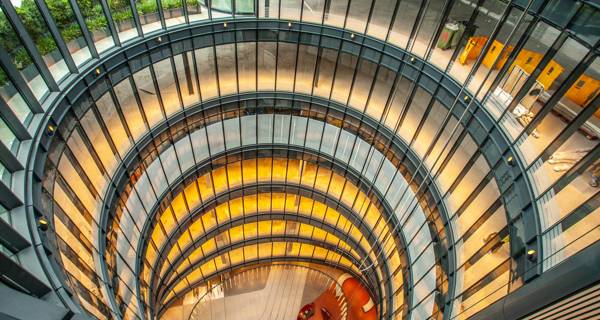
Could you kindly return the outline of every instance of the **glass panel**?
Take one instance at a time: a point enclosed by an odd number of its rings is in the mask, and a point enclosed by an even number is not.
[[[199,49],[195,51],[195,57],[198,75],[200,86],[201,98],[205,101],[218,95],[218,91],[217,80],[215,76],[216,72],[215,59],[213,48],[207,48]]]
[[[0,8],[0,40],[1,38],[0,44],[10,57],[13,63],[21,74],[25,81],[38,99],[43,99],[48,92],[48,88],[45,82],[42,78],[38,70],[26,49],[22,45],[21,41],[7,19],[3,11]]]
[[[406,48],[410,35],[415,24],[416,17],[418,16],[419,9],[422,4],[422,1],[416,0],[402,0],[400,3],[390,36],[388,41],[402,48]]]
[[[280,19],[291,20],[300,20],[301,8],[302,4],[302,0],[281,0],[281,2]]]
[[[185,52],[185,53],[178,55],[173,58],[174,60],[180,90],[184,106],[184,107],[188,107],[200,101],[199,91],[197,85],[196,74],[194,66],[194,62],[192,52]]]
[[[527,164],[531,164],[543,151],[562,131],[568,125],[570,120],[574,119],[596,95],[598,90],[598,82],[594,80],[600,70],[600,62],[596,59],[594,64],[587,71],[593,78],[579,78],[576,82],[572,88],[581,94],[576,98],[582,105],[572,104],[570,99],[563,99],[553,106],[552,111],[546,115],[532,133],[519,139],[517,143]],[[568,39],[538,77],[538,80],[531,90],[521,101],[513,113],[514,115],[518,111],[524,114],[516,117],[522,126],[526,126],[533,116],[538,113],[543,106],[545,101],[549,99],[564,80],[572,71],[578,62],[582,60],[588,50],[574,40]],[[598,136],[597,130],[592,130],[589,136]],[[571,91],[568,96],[573,97],[575,91]],[[580,145],[585,149],[585,141]],[[559,169],[560,165],[554,168]]]
[[[219,85],[220,92],[221,96],[237,93],[237,84],[236,63],[235,44],[229,44],[227,45],[221,45],[216,47],[217,61]]]
[[[324,23],[330,25],[338,27],[344,27],[345,19],[348,6],[348,0],[330,0],[326,1],[324,11]]]
[[[237,15],[249,15],[254,14],[254,0],[235,0],[235,11]]]
[[[374,0],[373,9],[367,30],[367,34],[383,40],[387,40],[386,38],[390,27],[392,16],[393,16],[395,7],[400,0]]]
[[[5,122],[1,117],[0,119],[0,140],[4,145],[7,148],[12,151],[16,155],[19,139],[18,141],[12,131],[8,127]]]
[[[372,5],[371,0],[362,0],[360,1],[350,1],[350,6],[349,11],[347,15],[345,28],[351,30],[358,31],[356,32],[364,33],[366,28],[367,21],[369,20],[369,16],[370,10]]]
[[[162,100],[166,116],[168,117],[181,109],[177,87],[173,73],[173,70],[170,57],[168,58],[153,64],[154,72],[157,78],[156,80],[160,91],[160,96]]]
[[[233,5],[232,0],[212,0],[211,5],[212,11],[211,11],[213,18],[219,18],[228,17],[232,15],[233,9]]]
[[[8,78],[8,77],[2,68],[0,68],[0,98],[3,99],[18,119],[26,126],[28,125],[31,119],[32,113],[27,104],[23,99],[21,95],[13,84]]]
[[[107,2],[115,25],[115,27],[118,32],[119,38],[121,42],[125,42],[128,40],[138,36],[137,30],[135,24],[132,11],[129,0],[112,0]]]
[[[157,0],[136,0],[135,3],[143,33],[145,34],[161,29],[162,27],[158,10]]]
[[[16,11],[27,31],[31,39],[32,39],[50,72],[57,82],[65,77],[69,72],[62,55],[59,51],[56,43],[53,37],[48,31],[45,22],[33,0],[22,0],[17,7],[16,3],[13,3]]]
[[[326,49],[319,49],[319,53],[317,58],[315,70],[315,74],[313,84],[313,94],[323,97],[329,97],[333,81],[333,77],[338,53],[336,50]]]
[[[346,104],[348,101],[351,88],[354,78],[355,69],[358,62],[358,58],[354,55],[342,52],[338,58],[337,69],[335,75],[335,79],[333,83],[333,88],[331,94],[331,98],[336,101]]]
[[[471,69],[473,63],[482,52],[483,47],[489,38],[500,19],[506,7],[506,3],[498,0],[488,0],[484,2],[477,15],[473,25],[466,25],[464,28],[464,34],[463,38],[458,45],[458,48],[462,49],[461,53],[456,59],[450,69],[450,74],[460,82],[464,82]],[[493,42],[481,63],[488,68],[492,66],[495,59],[501,52],[503,45],[499,39]]]
[[[276,55],[277,49],[276,43],[266,42],[258,42],[258,90],[274,90],[275,88]]]
[[[118,101],[126,123],[134,140],[138,140],[146,131],[146,123],[143,119],[140,109],[134,95],[133,89],[131,85],[130,78],[126,78],[114,87],[114,91]]]
[[[205,0],[187,0],[186,2],[187,6],[188,16],[190,22],[202,20],[205,20],[209,18]]]
[[[166,27],[174,26],[180,24],[185,23],[185,19],[183,9],[183,5],[182,0],[161,0],[161,4],[163,11]]]
[[[558,36],[559,31],[543,23],[539,23],[535,28],[531,36],[527,41],[522,50],[518,53],[514,62],[501,80],[497,88],[493,88],[493,93],[490,97],[491,113],[498,117],[504,112],[512,101],[514,96],[521,90],[524,90],[523,85],[530,75],[535,69],[541,60],[543,56]],[[501,122],[504,128],[514,140],[522,130],[524,125],[516,118],[522,118],[526,121],[527,117],[532,116],[529,112],[526,112],[527,108],[519,107],[505,112]],[[530,89],[528,87],[528,93],[522,101],[525,105],[529,105],[538,98],[536,93],[542,94],[542,84],[537,80]]]
[[[97,50],[100,54],[101,53],[113,47],[114,47],[114,42],[111,34],[108,28],[108,23],[103,11],[101,4],[98,0],[91,0],[87,1],[77,0],[76,1],[83,16],[87,27],[91,34]]]
[[[59,1],[45,0],[45,2],[68,49],[76,65],[80,65],[90,59],[91,55],[83,36],[81,28],[77,22],[72,8],[68,1]]]
[[[256,43],[237,43],[237,57],[238,79],[239,92],[256,91]]]
[[[121,157],[125,157],[126,154],[131,144],[128,136],[121,121],[119,114],[118,114],[111,96],[108,92],[100,99],[96,103],[103,120],[115,146]]]
[[[316,23],[322,23],[323,19],[323,13],[325,4],[328,0],[304,0],[303,2],[302,21]]]
[[[279,43],[278,53],[277,70],[277,80],[276,85],[278,91],[293,91],[294,85],[294,77],[296,68],[297,44]]]
[[[313,80],[318,50],[316,47],[312,46],[300,45],[299,48],[297,65],[296,69],[295,90],[298,92],[306,93],[308,94],[312,93]]]
[[[429,48],[432,44],[434,38],[437,25],[441,18],[442,12],[445,2],[444,0],[428,0],[427,6],[419,23],[418,31],[413,45],[410,49],[413,53],[419,56],[424,57]]]
[[[159,103],[154,84],[154,80],[151,74],[149,67],[147,67],[134,74],[134,80],[146,118],[150,127],[151,128],[163,119],[163,114],[162,109]]]

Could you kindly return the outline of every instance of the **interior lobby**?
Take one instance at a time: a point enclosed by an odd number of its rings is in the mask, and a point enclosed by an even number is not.
[[[600,319],[600,1],[589,0],[0,0],[0,319],[296,320]]]

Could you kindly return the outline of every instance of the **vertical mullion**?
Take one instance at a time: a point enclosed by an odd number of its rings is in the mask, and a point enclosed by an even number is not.
[[[503,116],[509,110],[513,110],[520,102],[524,98],[528,91],[531,87],[537,80],[538,76],[545,68],[549,62],[553,59],[555,55],[558,51],[564,44],[568,38],[568,30],[563,30],[550,47],[544,55],[531,74],[519,90],[519,92],[514,96],[512,100],[503,113]]]
[[[185,21],[185,24],[189,24],[190,23],[189,18],[189,14],[187,6],[187,0],[180,0],[182,1],[181,3],[184,17]]]
[[[108,27],[113,37],[113,40],[115,44],[115,46],[121,46],[121,43],[119,38],[118,31],[115,26],[115,24],[107,2],[107,0],[100,0],[100,3],[104,13],[107,20]]]
[[[163,10],[161,0],[155,0],[157,3],[157,8],[162,29],[166,29],[166,24]]]
[[[18,171],[23,170],[23,167],[19,161],[16,157],[14,152],[9,147],[4,144],[4,142],[0,142],[0,163],[11,173]]]
[[[563,145],[572,135],[576,131],[600,108],[600,96],[596,95],[595,99],[577,115],[574,119],[570,121],[568,125],[545,149],[542,153],[537,159],[547,159]],[[536,161],[531,162],[535,163]]]
[[[142,37],[144,35],[143,30],[141,26],[141,23],[139,15],[136,7],[135,0],[129,0],[130,6],[132,11],[132,15],[134,22],[136,30],[137,30],[138,36]]]
[[[594,50],[592,48],[584,58],[575,68],[560,85],[550,98],[537,113],[533,120],[530,122],[515,140],[517,141],[526,134],[531,134],[540,123],[544,119],[546,115],[550,113],[557,103],[559,103],[563,96],[578,80],[593,62],[596,57]]]
[[[11,0],[0,0],[0,5],[10,23],[14,28],[14,30],[19,36],[25,49],[29,54],[37,68],[40,74],[45,81],[50,91],[58,92],[59,88],[57,83],[48,68],[24,25],[17,14],[15,9],[10,1]]]
[[[530,21],[520,38],[515,45],[513,50],[508,54],[508,59],[504,64],[499,70],[496,76],[489,87],[488,92],[494,92],[495,89],[500,83],[504,77],[509,71],[521,50],[522,50],[538,23],[542,19],[536,14],[534,15],[529,15],[534,19]],[[525,18],[528,14],[526,9],[523,10],[512,7],[512,10],[519,10],[523,11],[522,17],[517,24],[513,30],[513,31],[521,25],[521,23],[526,23]],[[547,1],[543,1],[545,2],[540,6],[539,12],[545,8]]]
[[[7,75],[11,82],[15,85],[17,89],[24,99],[32,112],[33,113],[43,113],[44,111],[38,100],[35,96],[33,92],[21,74],[16,68],[7,52],[0,45],[0,65]]]
[[[587,170],[587,168],[597,161],[600,156],[600,145],[598,145],[584,157],[570,169],[560,178],[546,190],[542,195],[538,197],[538,201],[550,192],[557,194],[580,175]]]
[[[21,121],[17,117],[12,110],[4,100],[3,98],[0,98],[0,118],[2,118],[13,134],[20,140],[26,140],[31,139],[31,137],[27,130]]]
[[[78,73],[78,71],[74,61],[54,20],[46,4],[43,0],[34,0],[47,26],[49,31],[52,35],[63,58],[68,68],[71,73]]]
[[[76,1],[77,0],[68,0],[74,13],[75,18],[77,21],[82,31],[83,36],[86,42],[92,58],[98,58],[99,56],[98,52],[95,45],[92,35],[88,28],[83,15]]]

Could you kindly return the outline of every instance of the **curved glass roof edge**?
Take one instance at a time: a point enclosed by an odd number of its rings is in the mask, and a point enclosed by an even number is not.
[[[523,170],[522,165],[519,161],[516,162],[520,165],[518,166],[522,168],[519,169]],[[522,173],[519,174],[517,174],[517,176],[522,175],[520,176],[525,177],[527,176]],[[232,23],[232,26],[234,26],[234,23]],[[519,157],[517,157],[517,160],[519,160]],[[527,182],[527,179],[524,180]],[[502,132],[502,130],[499,131]],[[534,208],[535,210],[535,205]]]
[[[241,154],[245,152],[252,152],[252,149],[260,150],[261,152],[269,151],[269,145],[259,145],[255,147],[242,147],[237,150],[234,149],[219,155],[215,155],[215,160],[228,158],[237,154]],[[299,156],[313,154],[312,152],[297,147],[289,146],[280,146],[281,150],[297,151]],[[312,192],[315,195],[319,195],[325,199],[331,198],[332,196],[317,190],[310,191],[306,186],[295,186],[290,184],[291,189],[297,188]],[[336,209],[341,210],[343,212],[350,212],[355,218],[357,215],[351,208],[347,208],[346,205],[338,201],[334,201],[336,205]],[[237,188],[228,191],[218,197],[222,197],[235,192],[248,188],[253,188],[253,186],[263,185],[268,186],[264,183],[259,183]],[[334,167],[340,166],[341,167],[345,167],[345,164],[340,164],[337,160],[333,159],[326,160],[326,154],[321,154],[320,156],[315,153],[314,154],[320,157],[321,161],[331,161],[331,165]],[[194,212],[203,212],[205,206],[211,205],[213,201],[217,201],[217,198],[210,200],[207,203],[203,203],[201,207],[194,209]],[[197,168],[193,168],[186,174],[193,175],[200,170],[202,166],[210,166],[210,164],[200,164]],[[148,241],[140,241],[138,252],[145,252],[144,248],[148,245]],[[382,245],[379,243],[378,239],[369,239],[369,242],[374,241],[370,244],[376,248],[381,248]],[[390,272],[386,263],[382,263],[377,266],[381,266],[389,278]],[[364,225],[358,227],[363,227],[361,231],[365,232],[368,234],[372,235],[373,230],[371,230]],[[381,206],[385,208],[383,211],[390,210],[389,206],[386,205],[386,201],[379,200]],[[270,185],[276,187],[278,186],[288,188],[286,183],[271,183]],[[361,185],[369,185],[370,183],[365,181],[357,175],[357,180],[362,181]],[[402,232],[396,230],[396,234],[402,241],[403,237]],[[138,269],[142,262],[139,258],[137,262]],[[148,231],[142,231],[141,234],[145,235],[149,235]],[[147,222],[144,227],[144,230],[150,225]],[[269,157],[267,153],[265,153],[260,156]],[[372,190],[371,193],[378,193],[378,190]],[[347,168],[342,168],[339,170],[348,170]],[[156,219],[149,219],[148,222]],[[152,212],[157,212],[157,210],[152,210]],[[335,168],[332,172],[336,172]],[[274,157],[277,155],[270,155]],[[382,197],[380,195],[375,197]],[[379,258],[383,258],[380,255]],[[291,159],[296,159],[292,157]],[[181,224],[179,224],[180,228]],[[153,280],[157,278],[153,278]]]

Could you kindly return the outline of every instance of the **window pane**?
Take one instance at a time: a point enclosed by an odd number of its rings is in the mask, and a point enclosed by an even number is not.
[[[166,26],[168,27],[180,24],[185,23],[182,0],[161,0],[161,4],[163,11]]]
[[[0,44],[7,52],[15,66],[20,72],[25,81],[38,99],[43,99],[48,92],[48,88],[45,82],[40,75],[38,70],[26,49],[23,46],[16,33],[7,19],[3,11],[0,8],[0,40],[1,38]]]
[[[92,0],[88,1],[76,0],[77,3],[86,23],[87,27],[92,35],[97,51],[101,53],[114,46],[114,42],[109,30],[107,20],[100,3],[98,0]]]
[[[67,1],[57,1],[45,0],[49,10],[76,65],[80,65],[90,59],[91,57],[87,44],[84,39],[81,28],[77,22],[72,8]]]
[[[143,33],[145,34],[161,29],[162,27],[158,10],[158,6],[156,0],[136,0],[135,4],[139,17],[142,28]]]
[[[129,0],[112,0],[108,2],[109,8],[111,12],[112,17],[121,42],[124,42],[139,35],[138,34],[136,29],[132,11]]]

